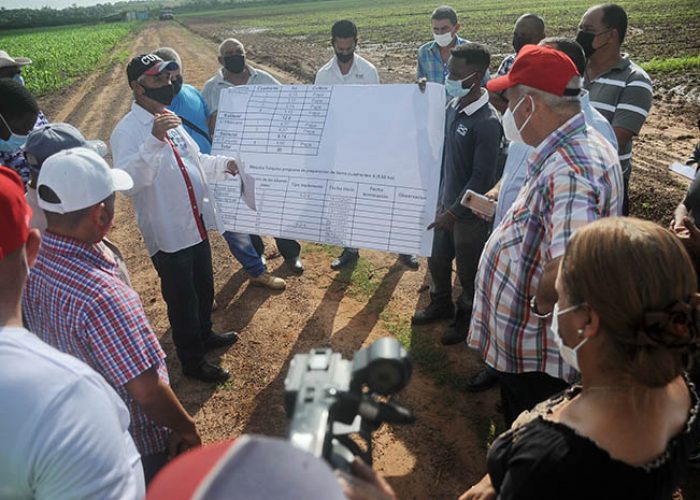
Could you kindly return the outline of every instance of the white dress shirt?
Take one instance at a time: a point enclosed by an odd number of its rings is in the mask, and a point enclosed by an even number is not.
[[[134,187],[125,193],[132,201],[146,246],[151,256],[160,251],[171,253],[196,245],[202,241],[187,190],[186,184],[170,144],[156,139],[152,134],[154,116],[134,101],[130,112],[118,123],[111,137],[111,144],[114,167],[127,171],[132,176]],[[207,228],[214,228],[222,232],[223,226],[216,212],[214,201],[211,196],[207,180],[224,176],[229,157],[201,154],[198,146],[181,125],[168,131],[168,135],[176,145],[190,178],[197,200],[198,207]]]
[[[348,73],[344,75],[341,72],[336,55],[331,60],[318,70],[314,83],[317,85],[358,84],[380,84],[378,73],[374,65],[362,57],[355,53],[353,59],[353,63]]]

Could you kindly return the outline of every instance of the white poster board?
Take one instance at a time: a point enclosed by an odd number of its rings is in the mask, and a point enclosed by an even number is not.
[[[430,256],[433,233],[425,228],[434,220],[439,183],[444,133],[445,95],[443,86],[429,83],[424,93],[416,85],[260,86],[239,86],[226,89],[221,93],[212,153],[240,158],[246,174],[254,178],[254,205],[250,204],[251,188],[246,185],[248,204],[241,197],[240,175],[217,181],[212,186],[218,209],[227,230],[339,245]]]

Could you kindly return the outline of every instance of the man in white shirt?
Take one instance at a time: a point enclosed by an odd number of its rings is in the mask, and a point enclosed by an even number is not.
[[[145,493],[144,478],[140,458],[129,432],[129,413],[117,395],[97,373],[76,358],[59,352],[22,327],[21,300],[29,269],[38,253],[40,238],[38,229],[28,229],[31,212],[25,200],[23,183],[18,175],[7,168],[0,167],[0,397],[3,403],[0,412],[0,497],[22,499],[142,499]]]
[[[211,114],[209,118],[209,128],[213,138],[220,94],[223,89],[240,85],[282,85],[271,74],[259,69],[255,69],[246,62],[245,47],[241,42],[232,38],[224,40],[220,45],[218,61],[222,66],[216,74],[205,83],[202,93]],[[264,242],[260,236],[228,231],[222,233],[233,255],[244,267],[251,276],[260,276],[266,281],[265,286],[279,289],[284,287],[284,281],[267,273],[261,274],[265,269],[264,254]],[[296,274],[302,274],[304,269],[300,256],[301,246],[297,241],[281,238],[275,238],[278,249],[283,258],[289,270]]]
[[[331,32],[332,37],[331,42],[335,53],[334,57],[318,70],[314,84],[318,85],[363,84],[380,84],[378,73],[374,65],[355,52],[357,45],[357,26],[350,20],[340,20],[333,24]],[[331,268],[337,270],[355,262],[359,259],[359,252],[358,248],[345,247],[340,256],[331,262]],[[420,264],[415,256],[402,254],[399,259],[407,266],[416,270]]]
[[[226,157],[201,154],[198,146],[181,125],[181,120],[166,109],[175,96],[170,73],[178,68],[177,63],[164,61],[154,54],[144,54],[133,58],[127,67],[128,81],[135,100],[129,113],[119,122],[111,137],[114,167],[128,171],[135,185],[125,193],[131,198],[148,252],[161,279],[161,291],[167,306],[173,340],[185,375],[207,382],[222,382],[230,378],[228,371],[207,361],[204,356],[206,350],[233,345],[239,337],[236,332],[213,334],[211,317],[214,289],[211,254],[206,228],[222,228],[207,182],[207,177],[238,173],[235,161]]]

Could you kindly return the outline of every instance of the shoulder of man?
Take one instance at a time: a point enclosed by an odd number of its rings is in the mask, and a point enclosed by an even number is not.
[[[418,50],[419,55],[425,52],[426,52],[432,48],[436,42],[432,40],[421,45]]]

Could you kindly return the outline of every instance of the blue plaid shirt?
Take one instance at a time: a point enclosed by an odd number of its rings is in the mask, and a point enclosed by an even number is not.
[[[428,82],[433,82],[445,85],[444,84],[449,72],[447,63],[443,61],[440,54],[439,45],[433,40],[422,45],[418,51],[417,79],[425,77]],[[456,47],[469,42],[468,40],[458,37],[456,38]],[[485,84],[490,78],[487,70],[482,83]]]
[[[433,40],[424,44],[419,48],[418,53],[417,79],[425,77],[428,81],[443,84],[449,72],[447,63],[443,62],[437,42]],[[457,36],[456,43],[456,47],[469,41]]]

